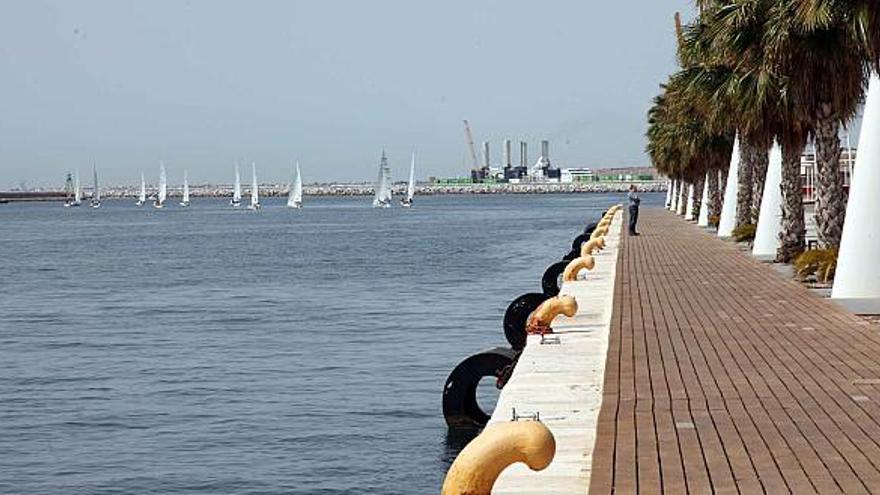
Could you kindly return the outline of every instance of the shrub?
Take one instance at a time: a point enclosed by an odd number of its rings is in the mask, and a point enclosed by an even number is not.
[[[732,234],[732,238],[737,242],[753,242],[756,234],[756,224],[743,224],[738,226],[733,230]]]
[[[795,258],[794,263],[797,275],[801,280],[814,276],[818,282],[826,283],[833,279],[836,267],[838,253],[836,249],[816,249],[803,252]]]

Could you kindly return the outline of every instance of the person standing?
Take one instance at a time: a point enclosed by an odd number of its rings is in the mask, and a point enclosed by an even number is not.
[[[638,220],[640,201],[640,199],[637,193],[635,184],[630,184],[629,191],[627,196],[629,204],[629,228],[628,226],[629,235],[634,236],[640,235],[636,230]]]

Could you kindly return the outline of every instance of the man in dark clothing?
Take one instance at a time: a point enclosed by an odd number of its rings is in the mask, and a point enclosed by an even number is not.
[[[639,234],[636,230],[638,220],[640,199],[636,191],[636,187],[633,183],[629,188],[629,192],[627,196],[629,204],[629,235],[638,236]]]

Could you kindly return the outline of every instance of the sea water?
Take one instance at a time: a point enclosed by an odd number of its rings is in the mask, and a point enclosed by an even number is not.
[[[283,198],[266,198],[262,211],[232,210],[225,200],[194,198],[191,207],[137,208],[132,201],[106,200],[101,208],[63,208],[60,203],[0,204],[0,493],[57,494],[410,494],[435,493],[464,440],[448,433],[441,412],[442,387],[449,372],[468,355],[506,343],[500,323],[507,304],[521,293],[539,291],[542,271],[569,251],[572,239],[607,206],[625,201],[622,194],[418,196],[413,209],[372,209],[369,198],[307,198],[303,210],[286,210]],[[643,205],[663,203],[664,194],[644,195]],[[492,398],[480,397],[488,409]]]

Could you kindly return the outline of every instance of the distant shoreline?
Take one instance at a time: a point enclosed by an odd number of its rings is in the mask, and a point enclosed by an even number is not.
[[[630,185],[635,185],[640,192],[666,192],[666,181],[656,180],[652,181],[636,181],[573,183],[512,183],[443,185],[427,184],[417,186],[416,195],[430,196],[435,195],[515,194],[559,194],[582,193],[620,193],[628,191]],[[374,194],[374,186],[366,184],[321,184],[303,186],[303,195],[312,197],[329,196],[370,196]],[[57,191],[33,192],[0,192],[0,202],[37,201],[61,201],[65,199],[65,192]],[[190,197],[216,198],[230,197],[232,193],[232,186],[190,186]],[[101,189],[101,197],[106,198],[136,198],[138,191],[134,188],[109,187]],[[287,195],[287,185],[260,185],[260,195],[266,197],[278,197]],[[405,184],[396,184],[393,188],[394,195],[403,195],[405,188]],[[169,188],[169,197],[181,196],[180,188]],[[249,195],[250,188],[243,188],[242,196]],[[86,188],[83,197],[90,198],[91,191]]]

